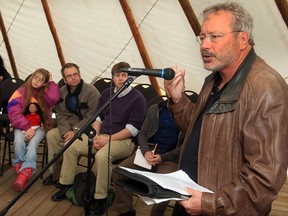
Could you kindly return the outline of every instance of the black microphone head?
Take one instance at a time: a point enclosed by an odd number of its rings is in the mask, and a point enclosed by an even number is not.
[[[125,72],[129,72],[130,70],[130,68],[120,68],[120,71]]]
[[[166,80],[172,80],[175,76],[175,71],[171,68],[166,68],[165,67],[164,72],[163,78]]]

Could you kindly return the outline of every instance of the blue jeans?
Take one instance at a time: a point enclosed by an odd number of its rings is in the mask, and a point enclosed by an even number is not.
[[[30,141],[27,145],[25,142],[25,135],[22,131],[18,129],[14,129],[14,143],[15,159],[12,160],[12,164],[13,166],[19,163],[23,163],[21,168],[19,171],[23,170],[23,169],[28,167],[33,168],[34,173],[36,170],[37,150],[39,144],[43,139],[45,137],[45,133],[43,129],[39,127],[36,131],[35,135]]]

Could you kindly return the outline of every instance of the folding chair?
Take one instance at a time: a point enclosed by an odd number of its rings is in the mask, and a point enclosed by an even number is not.
[[[138,90],[138,91],[142,93],[145,98],[147,103],[149,102],[149,100],[157,96],[158,96],[158,94],[154,87],[152,85],[148,84],[137,84],[137,85],[133,87]]]
[[[8,101],[16,89],[17,89],[25,82],[21,79],[15,78],[11,78],[4,80],[0,85],[0,131],[1,145],[4,138],[5,141],[5,137],[8,132],[9,134],[9,121],[7,111],[7,107]],[[1,171],[0,175],[2,175],[4,170],[4,164],[2,161],[1,166]]]
[[[114,86],[114,84],[111,78],[100,78],[102,79],[98,79],[93,85],[96,87],[100,94],[105,90],[105,89],[110,87],[112,81],[112,86]]]
[[[199,95],[195,92],[191,90],[185,90],[184,92],[187,97],[189,98],[192,103],[196,103],[198,99],[198,97]]]

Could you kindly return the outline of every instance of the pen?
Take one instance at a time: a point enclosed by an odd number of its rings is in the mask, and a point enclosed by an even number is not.
[[[155,144],[154,149],[152,153],[153,153],[153,157],[155,157],[156,152],[157,148],[157,144]]]

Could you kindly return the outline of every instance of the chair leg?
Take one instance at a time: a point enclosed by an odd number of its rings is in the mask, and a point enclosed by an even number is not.
[[[43,148],[42,155],[41,165],[41,169],[45,168],[44,167],[48,162],[48,148],[46,140],[46,136],[41,142]],[[43,179],[43,175],[42,174],[41,179]]]
[[[12,165],[12,159],[11,152],[12,154],[11,147],[11,143],[12,142],[8,141],[8,152],[9,160],[9,164]]]
[[[49,164],[48,163],[48,146],[46,146],[45,160],[45,165]]]
[[[6,150],[5,152],[6,146],[4,142],[3,155],[2,156],[1,167],[1,171],[0,176],[3,176],[4,170],[5,156]]]
[[[42,141],[43,145],[43,151],[42,160],[41,164],[42,162],[41,168],[43,169],[45,165],[46,155],[46,148],[47,148],[45,140]]]
[[[6,139],[4,142],[3,155],[2,156],[1,171],[1,176],[3,176],[4,172],[5,158],[7,145],[8,141]]]

